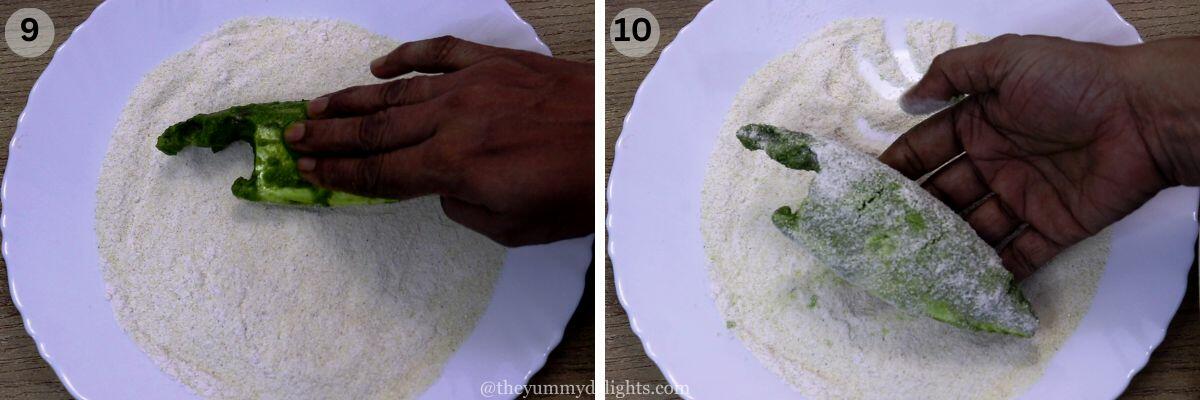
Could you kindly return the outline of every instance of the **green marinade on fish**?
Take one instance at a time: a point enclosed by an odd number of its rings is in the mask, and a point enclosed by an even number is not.
[[[924,315],[958,327],[1028,337],[1033,335],[1038,323],[1024,297],[994,250],[975,233],[963,219],[915,183],[872,157],[830,140],[769,125],[751,124],[738,129],[737,136],[745,148],[752,150],[765,150],[768,156],[789,168],[817,172],[806,197],[792,206],[784,206],[773,212],[772,221],[786,236],[802,245],[821,262],[850,283],[912,315]]]
[[[296,155],[289,150],[283,140],[283,132],[291,123],[306,120],[307,101],[289,101],[236,106],[222,111],[206,114],[200,114],[171,126],[157,138],[156,148],[168,155],[175,155],[188,146],[209,148],[214,152],[220,151],[236,141],[247,141],[252,147],[255,155],[253,172],[249,178],[239,178],[232,184],[232,192],[236,197],[251,201],[282,204],[332,206],[387,203],[394,200],[367,197],[316,187],[303,179],[296,168]]]

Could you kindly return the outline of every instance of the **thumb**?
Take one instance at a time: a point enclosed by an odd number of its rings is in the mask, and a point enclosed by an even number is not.
[[[1010,63],[1006,59],[1012,48],[1028,38],[1012,34],[1006,34],[985,42],[949,50],[935,57],[925,75],[900,98],[900,107],[909,114],[929,114],[950,105],[956,96],[989,92],[998,88],[999,84],[1008,73]]]

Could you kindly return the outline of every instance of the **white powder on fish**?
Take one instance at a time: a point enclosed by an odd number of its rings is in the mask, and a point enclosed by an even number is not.
[[[907,25],[908,60],[916,65],[903,66],[886,41],[882,19],[854,19],[834,22],[789,53],[770,62],[743,85],[724,124],[708,166],[702,197],[702,230],[716,302],[732,332],[754,353],[757,359],[808,398],[867,399],[996,399],[1016,397],[1040,377],[1049,360],[1075,328],[1090,304],[1107,257],[1110,238],[1108,230],[1069,249],[1021,285],[1039,320],[1038,332],[1031,339],[962,330],[926,317],[912,317],[844,282],[771,224],[771,213],[782,205],[794,205],[806,196],[815,174],[784,168],[766,156],[744,149],[733,133],[746,123],[764,123],[834,139],[876,156],[898,135],[921,120],[901,112],[894,97],[915,81],[904,71],[907,67],[922,73],[935,55],[954,46],[982,39],[975,35],[956,42],[954,25],[943,21],[916,21]]]
[[[445,362],[471,331],[489,302],[505,251],[501,246],[444,218],[436,198],[429,197],[387,205],[330,209],[268,205],[238,200],[229,190],[234,179],[251,173],[253,156],[248,145],[240,143],[215,154],[206,149],[189,149],[172,158],[155,150],[155,137],[171,124],[195,115],[247,103],[310,98],[352,85],[375,83],[366,68],[371,59],[392,50],[398,43],[348,23],[322,20],[243,19],[228,23],[190,49],[163,62],[136,87],[110,142],[97,193],[97,232],[110,299],[121,327],[161,368],[204,398],[323,399],[329,398],[392,399],[416,397],[438,377]]]

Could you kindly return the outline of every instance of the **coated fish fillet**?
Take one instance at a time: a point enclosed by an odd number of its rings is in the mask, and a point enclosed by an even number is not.
[[[738,129],[737,137],[748,150],[763,150],[773,159],[789,168],[817,172],[808,196],[792,206],[784,206],[773,212],[772,221],[785,235],[805,247],[820,261],[850,283],[912,315],[924,315],[958,327],[1028,337],[1033,335],[1038,323],[1027,302],[993,248],[983,241],[963,219],[915,183],[872,157],[830,140],[769,125],[751,124]]]

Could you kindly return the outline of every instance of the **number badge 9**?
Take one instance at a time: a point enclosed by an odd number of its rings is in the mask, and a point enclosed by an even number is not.
[[[54,42],[54,28],[53,23],[48,15],[40,9],[32,8],[24,8],[16,11],[8,19],[5,26],[5,39],[8,46],[15,54],[28,58],[36,57],[45,53]]]

